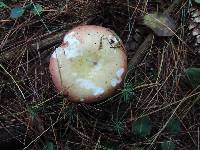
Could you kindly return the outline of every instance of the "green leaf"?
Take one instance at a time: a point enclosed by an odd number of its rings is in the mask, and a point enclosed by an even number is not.
[[[152,125],[151,121],[149,117],[144,117],[142,118],[141,118],[132,123],[132,132],[136,135],[140,137],[145,137],[149,135],[150,135],[152,127]]]
[[[0,8],[11,8],[7,6],[4,2],[0,2]]]
[[[185,73],[192,85],[196,86],[200,85],[200,68],[191,67],[191,68],[186,69]]]
[[[172,36],[174,35],[173,31],[174,32],[176,28],[175,25],[175,21],[170,17],[166,15],[162,14],[154,13],[149,13],[151,14],[146,14],[143,18],[143,20],[142,24],[148,27],[153,30],[154,33],[158,36]]]
[[[44,146],[42,150],[54,150],[54,144],[51,142],[49,142],[45,145]]]
[[[161,145],[162,150],[175,150],[175,144],[171,141],[164,141]]]
[[[180,132],[181,130],[181,124],[180,120],[179,120],[176,118],[172,118],[168,123],[166,127],[168,130],[169,131],[172,133],[175,133],[176,134]]]
[[[43,12],[43,8],[42,5],[38,4],[33,4],[33,7],[31,9],[32,13],[36,14],[34,15],[39,15]]]
[[[194,0],[192,1],[198,4],[200,4],[200,0]]]
[[[24,14],[24,10],[25,11],[23,7],[17,6],[19,7],[15,7],[11,9],[10,16],[12,19],[16,19],[20,17]]]

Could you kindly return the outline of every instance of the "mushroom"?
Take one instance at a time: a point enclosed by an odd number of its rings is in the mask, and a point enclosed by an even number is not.
[[[49,69],[54,83],[59,92],[63,92],[63,94],[68,96],[70,101],[75,102],[84,102],[89,103],[98,101],[112,95],[114,91],[118,88],[120,84],[123,80],[127,71],[127,58],[125,50],[122,42],[115,32],[109,29],[100,26],[90,25],[83,25],[74,28],[65,34],[63,41],[60,47],[56,48],[51,56],[50,60]]]

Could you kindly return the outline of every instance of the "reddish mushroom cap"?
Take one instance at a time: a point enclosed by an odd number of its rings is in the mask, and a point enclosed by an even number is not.
[[[95,102],[103,99],[109,96],[118,88],[119,84],[123,81],[125,74],[127,71],[127,58],[125,50],[121,40],[112,30],[103,27],[92,25],[86,25],[82,26],[79,26],[69,31],[64,37],[62,45],[55,50],[52,55],[50,59],[50,63],[49,67],[52,78],[55,85],[58,90],[63,92],[63,94],[69,96],[70,100],[74,102]]]

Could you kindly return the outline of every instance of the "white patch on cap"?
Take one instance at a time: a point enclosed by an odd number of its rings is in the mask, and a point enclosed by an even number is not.
[[[119,71],[118,69],[116,73],[117,77],[121,78],[121,77],[124,72],[124,68],[120,68]]]
[[[111,85],[114,87],[122,81],[115,78],[114,77],[111,81]]]
[[[63,50],[61,47],[60,47],[56,48],[57,49],[53,52],[52,56],[53,58],[57,58],[57,56],[61,55]]]
[[[111,85],[114,87],[122,81],[121,77],[124,72],[124,68],[120,68],[120,69],[116,71],[116,75],[118,78],[119,79],[113,78],[111,81]]]
[[[76,47],[80,44],[80,41],[74,36],[75,32],[71,32],[71,33],[65,35],[64,39],[64,43],[68,43],[68,45],[65,49],[64,47],[65,55],[68,59],[70,58],[73,58],[79,55],[80,54],[80,50]]]
[[[104,93],[104,89],[95,85],[91,80],[81,79],[77,79],[77,82],[80,83],[80,87],[83,88],[90,90],[94,91],[93,92],[93,95],[96,95],[94,96]]]
[[[63,50],[64,52],[64,53],[67,59],[76,57],[77,56],[80,54],[80,49],[77,48],[77,47],[80,43],[80,41],[74,36],[75,32],[71,32],[71,33],[65,35],[64,39],[64,43],[65,43],[69,44],[67,46],[62,48],[60,47],[56,48],[56,49],[52,55],[52,57],[57,58],[56,56],[60,56],[62,53]]]
[[[82,102],[86,100],[84,98],[80,98],[80,102]]]

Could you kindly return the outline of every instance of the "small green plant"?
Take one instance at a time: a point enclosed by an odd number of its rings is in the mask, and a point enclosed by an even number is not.
[[[150,135],[152,127],[152,124],[150,119],[147,115],[146,117],[141,118],[132,123],[132,132],[136,135],[140,137],[145,137],[149,135]]]
[[[22,16],[23,16],[23,15],[26,11],[30,10],[30,12],[31,12],[35,15],[40,15],[43,11],[43,6],[39,4],[35,3],[37,4],[32,3],[25,6],[24,7],[18,6],[11,8],[4,3],[5,2],[0,2],[0,9],[9,9],[10,11],[10,18],[12,19],[16,19]]]
[[[0,9],[4,8],[2,9],[6,8],[10,9],[11,8],[4,3],[5,2],[0,1]]]
[[[177,118],[172,118],[168,123],[166,127],[169,132],[176,134],[180,132],[181,130],[181,123],[179,119]]]
[[[113,119],[113,116],[112,118],[112,126],[114,131],[120,135],[124,132],[124,123],[121,121],[117,119]]]
[[[175,144],[171,141],[165,141],[161,143],[161,146],[162,150],[175,150]]]
[[[122,94],[122,98],[124,102],[129,103],[127,102],[132,102],[134,98],[135,93],[134,92],[134,88],[132,84],[133,83],[126,82],[125,81],[124,86],[121,92]]]
[[[70,121],[73,121],[76,115],[75,108],[75,106],[74,105],[70,105],[66,107],[65,106],[64,113],[64,119],[65,117],[70,118]]]
[[[31,8],[31,12],[36,15],[40,15],[43,11],[43,6],[39,4],[33,4]]]

